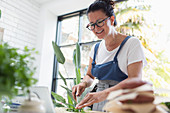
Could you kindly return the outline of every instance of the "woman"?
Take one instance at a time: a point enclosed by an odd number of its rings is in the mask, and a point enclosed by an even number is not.
[[[72,94],[75,100],[76,100],[76,96],[80,96],[86,88],[90,86],[92,83],[95,77],[99,80],[99,83],[97,83],[97,92],[87,94],[83,100],[78,104],[76,108],[79,109],[93,104],[93,106],[92,110],[98,111],[102,111],[103,106],[106,102],[106,97],[108,96],[109,92],[119,89],[127,87],[127,80],[133,78],[141,78],[142,74],[142,69],[145,62],[146,62],[141,43],[140,42],[137,38],[124,35],[120,33],[118,33],[115,29],[116,24],[116,20],[115,15],[113,9],[114,2],[110,0],[98,0],[96,1],[90,5],[87,11],[87,15],[90,22],[87,26],[87,28],[93,32],[99,39],[103,39],[101,42],[96,44],[92,49],[90,55],[90,59],[87,73],[82,82],[72,88]],[[126,85],[121,85],[124,84]]]

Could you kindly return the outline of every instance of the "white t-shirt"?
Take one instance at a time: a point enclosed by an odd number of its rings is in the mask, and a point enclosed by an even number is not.
[[[138,38],[134,37],[130,37],[132,38],[129,38],[121,49],[117,57],[118,61],[119,68],[120,68],[122,72],[123,72],[127,75],[128,75],[127,68],[127,66],[133,63],[141,61],[143,62],[143,66],[145,66],[147,63],[143,50],[143,47]],[[112,51],[108,51],[106,48],[105,44],[105,40],[102,40],[100,43],[97,53],[96,58],[96,64],[101,64],[111,61],[113,61],[114,57],[116,54],[119,48],[119,46],[113,50]],[[94,53],[94,49],[95,45],[94,44],[89,55],[93,60]]]

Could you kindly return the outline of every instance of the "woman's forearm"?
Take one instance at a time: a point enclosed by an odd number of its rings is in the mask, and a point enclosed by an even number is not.
[[[146,81],[142,81],[140,77],[135,77],[131,78],[128,78],[124,80],[116,85],[110,88],[103,90],[107,93],[109,93],[116,90],[123,89],[130,89],[135,88],[146,83]]]
[[[94,78],[88,75],[86,75],[85,77],[84,75],[83,82],[87,85],[85,86],[90,87],[94,80]]]
[[[112,87],[105,90],[107,92],[116,91],[114,90],[124,89],[133,88],[139,86],[141,84],[143,84],[143,81],[141,81],[142,75],[142,69],[143,65],[142,61],[137,62],[133,63],[128,66],[128,78],[122,81],[116,85]]]

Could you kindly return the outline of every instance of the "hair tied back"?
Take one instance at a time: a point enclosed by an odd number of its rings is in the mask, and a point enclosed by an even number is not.
[[[112,0],[95,0],[98,1],[102,1],[108,4],[109,5],[111,5],[114,9],[115,2]]]

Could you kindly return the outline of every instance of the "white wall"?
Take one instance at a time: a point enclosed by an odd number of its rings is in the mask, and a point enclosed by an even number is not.
[[[45,3],[43,6],[48,9],[56,15],[61,15],[69,13],[83,9],[87,8],[94,0],[54,0],[48,3]]]
[[[41,13],[40,18],[41,16],[39,35],[40,43],[39,41],[38,47],[41,52],[41,56],[39,57],[40,61],[39,74],[39,81],[38,85],[48,86],[51,90],[52,80],[53,66],[54,54],[52,46],[52,41],[55,40],[56,32],[57,16],[58,16],[69,13],[79,10],[87,8],[90,3],[92,3],[93,0],[54,0],[41,6]]]
[[[4,41],[9,43],[11,46],[23,49],[23,47],[27,46],[30,48],[35,48],[37,43],[37,36],[38,38],[37,32],[39,28],[40,5],[37,3],[33,1],[25,0],[0,0],[0,8],[2,12],[2,16],[0,20],[0,27],[5,29],[4,31],[4,35],[3,39]],[[36,75],[36,78],[38,78],[38,75]]]
[[[52,46],[52,41],[55,41],[56,31],[57,16],[53,14],[48,10],[42,7],[41,10],[41,16],[40,14],[41,20],[39,26],[38,38],[37,49],[39,50],[40,54],[39,58],[36,59],[38,59],[39,67],[38,69],[39,73],[39,80],[38,85],[41,86],[48,86],[50,90],[51,88],[52,82],[53,64],[54,54]]]
[[[36,56],[36,60],[35,64],[37,67],[37,71],[36,76],[39,80],[37,85],[42,86],[48,86],[51,90],[52,80],[53,66],[54,54],[52,46],[52,41],[54,41],[56,36],[56,32],[57,16],[68,13],[87,8],[90,3],[95,0],[48,0],[50,1],[43,4],[36,3],[35,0],[0,0],[0,8],[2,11],[2,17],[0,20],[0,27],[1,27],[5,28],[4,39],[4,41],[8,42],[13,46],[20,48],[27,46],[31,48],[35,47],[39,52],[39,55]]]
[[[37,3],[31,2],[30,2],[27,0],[0,0],[0,7],[2,11],[2,17],[0,21],[0,27],[5,28],[4,37],[4,41],[6,41],[10,42],[13,46],[17,47],[22,48],[26,45],[29,47],[35,47],[36,43],[37,34],[39,17],[40,7]]]

